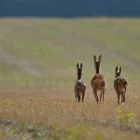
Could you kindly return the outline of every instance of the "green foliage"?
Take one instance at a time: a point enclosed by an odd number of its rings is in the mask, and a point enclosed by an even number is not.
[[[0,129],[3,128],[3,130],[4,134],[8,136],[15,137],[18,135],[19,139],[28,140],[26,139],[41,140],[46,140],[44,139],[53,140],[59,140],[63,139],[68,140],[84,140],[89,138],[89,130],[91,129],[88,125],[84,124],[81,124],[64,129],[62,129],[56,125],[47,126],[44,128],[38,127],[33,125],[29,123],[20,123],[22,124],[13,123],[4,119],[3,118],[0,124]],[[98,133],[94,133],[93,136],[95,140],[102,140],[102,136]]]
[[[66,130],[66,134],[65,139],[67,140],[71,140],[71,139],[75,140],[80,139],[78,140],[83,140],[88,139],[88,135],[89,127],[85,124],[80,124],[77,126],[69,128]]]
[[[117,120],[123,123],[127,123],[132,122],[133,118],[134,120],[135,114],[131,112],[128,112],[124,111],[120,108],[118,108],[117,111],[117,115],[116,116]]]
[[[94,140],[102,140],[103,138],[103,137],[100,133],[97,133],[96,135],[95,133]]]

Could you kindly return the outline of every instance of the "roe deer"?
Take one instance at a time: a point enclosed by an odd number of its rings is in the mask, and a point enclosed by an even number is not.
[[[97,59],[95,55],[94,55],[93,59],[95,67],[96,73],[94,77],[92,78],[91,83],[92,88],[93,92],[94,95],[96,100],[97,104],[102,101],[104,102],[105,87],[105,82],[102,75],[101,75],[99,71],[100,65],[102,59],[102,55],[99,56],[98,61]],[[99,99],[97,94],[98,94],[99,91],[100,93],[100,99]]]
[[[84,100],[85,92],[86,88],[86,84],[83,82],[81,78],[82,76],[83,65],[82,62],[79,66],[78,62],[76,66],[77,70],[77,78],[74,89],[75,93],[75,95],[76,101],[80,102],[81,100],[82,97],[82,103]]]
[[[117,101],[118,105],[120,102],[120,95],[121,97],[121,103],[125,102],[126,87],[128,85],[126,79],[122,78],[121,77],[121,67],[118,68],[118,66],[116,66],[115,71],[115,75],[114,86],[117,96],[118,100]]]

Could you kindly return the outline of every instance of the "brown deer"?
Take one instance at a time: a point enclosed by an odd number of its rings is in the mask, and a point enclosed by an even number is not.
[[[75,95],[76,101],[80,102],[82,98],[82,103],[84,100],[85,92],[86,88],[86,84],[83,82],[81,78],[82,76],[83,65],[82,62],[79,66],[78,62],[76,66],[77,70],[77,78],[74,89],[75,93]]]
[[[94,77],[92,78],[91,83],[92,88],[93,92],[94,95],[96,100],[97,104],[100,103],[101,103],[102,100],[104,103],[105,86],[105,82],[102,75],[101,75],[99,71],[100,65],[102,59],[102,55],[100,55],[97,61],[97,57],[94,55],[93,59],[95,67],[96,73]],[[98,92],[100,92],[100,98],[98,98]]]
[[[121,71],[122,71],[120,66],[118,69],[118,66],[116,66],[115,71],[115,75],[114,86],[117,96],[118,100],[117,101],[118,104],[120,104],[120,95],[121,97],[121,103],[125,102],[125,100],[126,88],[128,84],[126,79],[122,78],[121,77]]]

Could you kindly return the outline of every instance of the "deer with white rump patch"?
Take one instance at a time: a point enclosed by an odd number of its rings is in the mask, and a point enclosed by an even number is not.
[[[83,65],[81,62],[80,66],[78,62],[76,66],[77,70],[77,78],[74,89],[75,93],[75,95],[76,101],[80,102],[81,100],[83,103],[84,99],[86,87],[86,84],[83,82],[81,78],[82,76]]]

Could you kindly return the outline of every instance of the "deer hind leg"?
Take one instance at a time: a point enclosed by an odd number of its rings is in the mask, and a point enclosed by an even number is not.
[[[118,97],[117,103],[120,104],[120,93],[117,93],[117,99]]]
[[[78,102],[79,94],[79,90],[77,90],[79,89],[75,90],[75,94],[76,102]]]
[[[80,102],[81,98],[80,94],[80,90],[78,93],[77,99],[78,97],[78,102]]]
[[[93,91],[93,93],[95,97],[97,105],[99,103],[98,94],[97,96],[97,92],[94,88]]]
[[[77,92],[75,90],[75,97],[77,103]]]
[[[125,91],[123,94],[123,100],[125,103]]]
[[[82,92],[82,102],[84,102],[85,90]]]
[[[103,93],[104,92],[100,91],[100,98],[99,102],[101,103],[102,97],[103,97]]]
[[[103,98],[102,96],[103,99],[103,103],[104,101],[104,97],[105,91],[103,89],[102,94],[103,92]]]
[[[121,95],[121,103],[124,102],[125,102],[125,93],[124,91]]]

